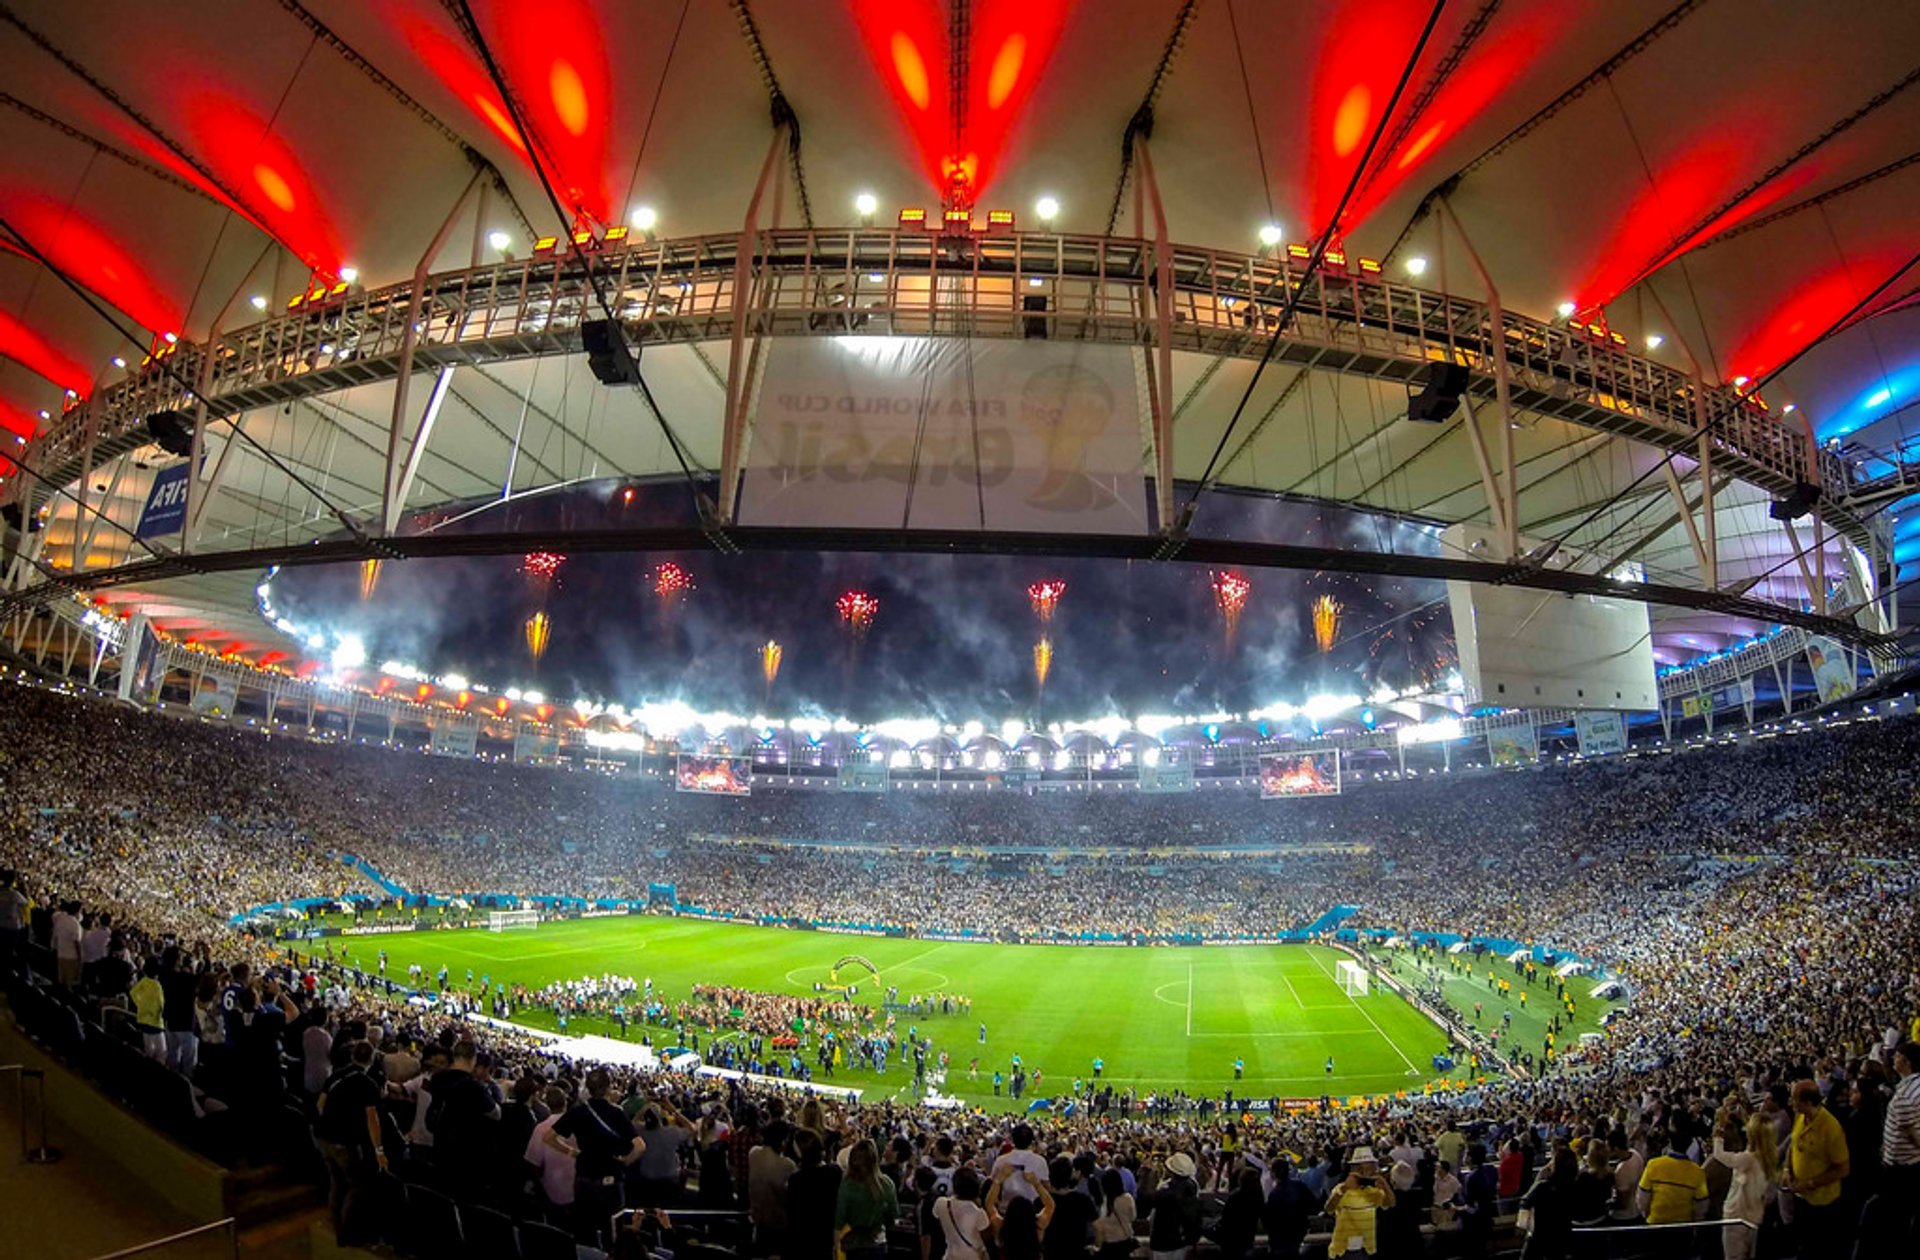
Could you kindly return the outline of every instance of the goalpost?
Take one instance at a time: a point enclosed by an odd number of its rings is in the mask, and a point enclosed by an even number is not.
[[[499,911],[489,911],[487,927],[489,931],[500,932],[511,929],[525,928],[530,929],[537,927],[539,920],[539,912],[532,910],[513,910]]]
[[[1359,963],[1349,959],[1342,959],[1336,963],[1335,978],[1341,989],[1349,998],[1368,995],[1369,990],[1369,975],[1365,967]]]

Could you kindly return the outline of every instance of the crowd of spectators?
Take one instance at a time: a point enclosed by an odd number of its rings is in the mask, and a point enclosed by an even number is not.
[[[945,798],[779,795],[716,801],[582,775],[451,762],[170,720],[18,687],[0,713],[0,948],[17,964],[31,944],[52,952],[51,982],[109,1008],[132,1045],[194,1081],[201,1106],[247,1113],[301,1097],[332,1173],[333,1206],[347,1236],[367,1227],[389,1171],[429,1181],[461,1200],[513,1204],[604,1245],[608,1209],[621,1203],[741,1205],[769,1253],[814,1257],[869,1251],[890,1227],[917,1232],[961,1260],[984,1260],[986,1236],[1005,1257],[1183,1252],[1204,1235],[1237,1258],[1262,1234],[1283,1255],[1326,1213],[1335,1235],[1387,1255],[1418,1255],[1423,1231],[1470,1255],[1485,1250],[1497,1214],[1525,1202],[1531,1255],[1562,1255],[1573,1223],[1738,1219],[1679,1245],[1738,1257],[1778,1236],[1809,1257],[1911,1240],[1920,1181],[1920,884],[1913,857],[1920,721],[1870,721],[1680,755],[1381,786],[1330,800],[1271,803],[1238,794]],[[359,853],[413,890],[632,896],[671,881],[684,901],[750,914],[877,918],[909,928],[997,931],[1009,920],[1067,930],[1253,932],[1297,924],[1337,901],[1361,907],[1353,923],[1397,929],[1471,930],[1548,941],[1615,966],[1636,991],[1600,1044],[1572,1052],[1554,1073],[1441,1094],[1266,1113],[1166,1109],[1012,1117],[786,1096],[767,1086],[572,1062],[532,1036],[314,977],[227,920],[258,901],[373,891],[334,854]],[[1197,845],[1295,846],[1272,860],[1168,853]],[[1053,850],[998,858],[971,852],[1001,845]]]

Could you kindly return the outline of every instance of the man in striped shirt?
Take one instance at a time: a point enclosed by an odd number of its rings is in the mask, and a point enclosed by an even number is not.
[[[1893,1061],[1899,1080],[1886,1112],[1882,1137],[1883,1176],[1877,1202],[1869,1207],[1863,1226],[1890,1242],[1920,1236],[1920,1042],[1908,1041],[1895,1048]]]

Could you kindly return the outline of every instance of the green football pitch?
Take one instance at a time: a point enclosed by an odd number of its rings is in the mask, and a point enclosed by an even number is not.
[[[652,982],[664,1000],[682,1001],[697,982],[808,996],[846,954],[860,954],[880,969],[879,983],[861,971],[858,1000],[878,1006],[886,986],[897,986],[903,1001],[917,994],[964,994],[973,1001],[971,1014],[899,1019],[918,1026],[951,1061],[945,1091],[989,1108],[1013,1104],[992,1094],[992,1076],[1018,1053],[1029,1075],[1028,1099],[1061,1093],[1104,1058],[1103,1081],[1146,1094],[1175,1090],[1260,1098],[1371,1095],[1418,1089],[1436,1076],[1431,1058],[1447,1048],[1444,1034],[1410,1005],[1383,988],[1352,999],[1334,981],[1338,951],[1307,945],[1124,948],[1060,945],[1013,945],[860,937],[651,916],[544,922],[536,930],[496,933],[478,928],[333,938],[334,951],[371,973],[381,947],[389,953],[388,977],[404,979],[410,964],[422,965],[430,977],[445,965],[453,988],[477,987],[481,979],[533,987],[609,972]],[[862,1088],[870,1098],[906,1092],[912,1075],[896,1060],[884,1074],[842,1066],[832,1084]],[[1552,1004],[1537,993],[1531,1010],[1514,1009],[1513,1031],[1523,1046],[1538,1047]],[[1584,1000],[1592,981],[1576,980],[1573,991],[1581,1018],[1563,1040],[1595,1027],[1599,1004]],[[550,1011],[514,1011],[515,1022],[552,1030]],[[569,1032],[612,1032],[598,1021],[574,1019]],[[1485,993],[1485,1021],[1499,1020],[1506,1005]],[[1475,987],[1461,980],[1454,1004],[1471,1008]],[[1245,1077],[1234,1080],[1235,1058],[1245,1060]]]

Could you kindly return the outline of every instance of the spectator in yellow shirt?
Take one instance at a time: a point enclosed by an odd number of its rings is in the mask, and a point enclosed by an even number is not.
[[[1324,1209],[1334,1217],[1334,1226],[1329,1244],[1329,1256],[1337,1258],[1351,1251],[1362,1251],[1372,1256],[1378,1249],[1378,1214],[1380,1209],[1393,1207],[1397,1198],[1388,1180],[1380,1175],[1379,1165],[1371,1147],[1361,1146],[1353,1150],[1348,1177],[1333,1189]]]
[[[1793,1222],[1797,1236],[1797,1256],[1804,1260],[1841,1255],[1850,1232],[1839,1214],[1840,1185],[1850,1172],[1849,1152],[1843,1128],[1838,1120],[1825,1108],[1818,1084],[1810,1079],[1795,1083],[1791,1097],[1795,1118],[1788,1147],[1787,1167],[1781,1185],[1794,1194]]]
[[[1684,1152],[1685,1138],[1676,1132],[1664,1143],[1666,1152],[1646,1162],[1638,1183],[1640,1205],[1647,1224],[1659,1225],[1684,1223],[1703,1218],[1708,1198],[1705,1170],[1687,1158]]]

